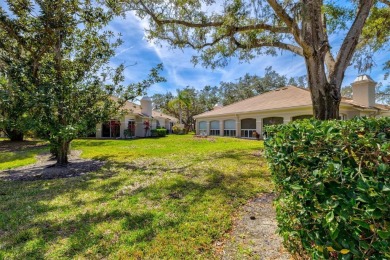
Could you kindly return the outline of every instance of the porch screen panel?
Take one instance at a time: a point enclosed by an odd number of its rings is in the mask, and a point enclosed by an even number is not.
[[[263,121],[263,126],[270,125],[284,124],[283,123],[283,117],[267,117],[269,118],[264,118]]]
[[[207,135],[207,122],[205,121],[200,121],[199,124],[199,133],[202,135]]]
[[[292,118],[292,122],[293,121],[304,119],[308,119],[313,117],[313,115],[300,115],[299,116],[295,116]]]
[[[210,135],[220,135],[220,132],[219,121],[211,121],[210,124]]]
[[[249,118],[247,119],[242,119],[241,122],[241,128],[244,129],[256,129],[256,119]]]
[[[224,123],[224,136],[234,136],[232,137],[236,136],[236,121],[234,120],[225,120]]]
[[[199,130],[207,130],[207,122],[203,121],[199,122]]]
[[[229,130],[235,130],[236,128],[236,124],[235,120],[225,120],[224,123],[224,129]]]
[[[211,121],[210,125],[210,129],[217,130],[219,130],[219,121]]]

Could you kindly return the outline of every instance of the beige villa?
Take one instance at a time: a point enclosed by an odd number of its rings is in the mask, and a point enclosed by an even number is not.
[[[228,105],[223,107],[217,106],[212,110],[195,116],[196,122],[196,131],[198,135],[231,136],[231,137],[254,138],[257,133],[261,139],[265,125],[282,124],[299,119],[313,117],[311,96],[308,90],[292,86],[288,86],[272,91]],[[390,106],[387,106],[375,103],[375,89],[376,83],[372,78],[367,75],[363,75],[357,77],[352,84],[353,98],[342,98],[340,106],[340,117],[344,120],[350,119],[356,116],[368,116],[373,117],[390,116]]]
[[[125,138],[124,130],[129,129],[130,136],[126,137],[146,137],[151,135],[151,129],[155,129],[158,127],[163,127],[170,131],[172,130],[172,126],[179,121],[175,118],[152,109],[152,98],[144,96],[141,100],[141,105],[140,105],[127,101],[123,107],[126,112],[126,114],[120,118],[114,118],[106,122],[102,123],[96,125],[96,138]]]

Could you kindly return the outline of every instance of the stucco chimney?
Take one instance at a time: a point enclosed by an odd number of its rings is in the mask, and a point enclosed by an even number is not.
[[[150,97],[146,96],[144,96],[141,100],[141,113],[147,116],[151,116],[152,114],[152,99]]]
[[[351,85],[352,85],[352,89],[353,101],[359,105],[361,105],[367,107],[371,107],[375,105],[375,89],[376,83],[370,76],[366,75],[359,75],[354,81]]]

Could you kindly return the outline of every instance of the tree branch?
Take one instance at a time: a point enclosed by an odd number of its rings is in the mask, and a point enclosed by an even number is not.
[[[334,70],[335,62],[334,58],[330,50],[328,38],[327,29],[327,22],[325,13],[323,13],[322,16],[322,22],[323,36],[325,40],[324,46],[326,47],[325,58],[325,63],[329,71],[333,71]]]
[[[290,44],[284,43],[277,41],[270,43],[268,42],[258,41],[250,45],[250,46],[246,44],[241,43],[234,37],[231,38],[231,39],[236,46],[241,49],[261,48],[262,47],[274,47],[290,51],[298,55],[303,56],[303,49],[297,46]]]
[[[345,70],[349,65],[355,50],[364,25],[366,20],[369,15],[370,10],[374,3],[374,0],[359,0],[359,9],[357,13],[356,17],[354,21],[343,42],[336,58],[335,69],[333,73],[337,79],[342,79]]]
[[[157,15],[150,10],[143,2],[144,1],[139,1],[143,8],[142,11],[146,12],[153,20],[159,27],[165,24],[173,24],[182,25],[191,28],[201,28],[216,27],[220,27],[225,25],[223,21],[217,22],[209,22],[195,23],[182,20],[174,19],[159,19]],[[270,32],[279,33],[290,33],[290,29],[287,27],[277,27],[263,23],[259,23],[259,24],[239,26],[226,26],[231,30],[229,31],[242,32],[254,30],[265,30]]]
[[[275,0],[266,0],[275,12],[278,17],[289,27],[290,31],[293,35],[296,41],[302,48],[306,49],[310,49],[310,47],[302,38],[302,34],[297,23],[295,22],[293,18],[290,17],[282,6]]]

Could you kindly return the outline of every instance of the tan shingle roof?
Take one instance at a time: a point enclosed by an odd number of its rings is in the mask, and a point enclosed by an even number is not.
[[[388,111],[390,110],[390,106],[381,104],[375,104],[375,106],[373,107],[367,107],[359,104],[353,101],[353,99],[349,98],[342,97],[342,103],[347,104],[349,104],[356,107],[365,109],[370,108],[377,109],[381,110]]]
[[[172,121],[178,121],[177,119],[173,117],[160,112],[160,111],[153,110],[152,112],[152,116],[155,118],[158,117],[168,119]]]
[[[142,111],[141,106],[127,100],[122,108],[122,109],[129,110],[131,113],[142,116],[147,117],[146,115],[142,114]],[[153,110],[152,113],[152,117],[156,118],[157,117],[168,119],[173,121],[177,121],[177,119],[173,117],[160,112],[160,111]],[[110,97],[115,101],[119,100],[115,97]]]
[[[224,107],[206,112],[198,115],[193,118],[201,118],[213,116],[226,115],[240,113],[261,111],[268,110],[284,109],[297,107],[312,106],[311,95],[309,91],[305,89],[300,88],[293,86],[288,86],[282,88],[264,93],[254,97],[250,98],[228,105]],[[350,99],[343,98],[342,103],[361,107],[366,108],[356,104]],[[376,105],[376,108],[384,110],[388,110],[390,108],[388,106]]]
[[[267,92],[232,104],[225,106],[216,110],[209,111],[202,114],[196,116],[196,118],[203,117],[214,116],[226,114],[231,114],[247,112],[251,112],[265,110],[279,109],[295,107],[304,106],[311,106],[311,97],[309,91],[304,89],[292,86],[289,86],[275,90]]]

